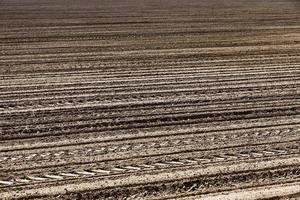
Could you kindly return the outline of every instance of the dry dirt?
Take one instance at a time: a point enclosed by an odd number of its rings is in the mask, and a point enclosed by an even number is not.
[[[294,0],[122,0],[0,0],[0,199],[173,199],[185,200],[200,199],[214,200],[248,199],[300,199],[300,1]]]

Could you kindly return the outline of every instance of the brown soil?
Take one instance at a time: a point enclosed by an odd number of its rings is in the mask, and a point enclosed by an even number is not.
[[[178,199],[182,200],[201,199],[213,200],[218,199],[299,199],[300,193],[300,6],[297,0],[268,0],[264,1],[228,0],[173,0],[169,1],[147,0],[111,1],[55,0],[0,0],[0,85],[0,199]]]

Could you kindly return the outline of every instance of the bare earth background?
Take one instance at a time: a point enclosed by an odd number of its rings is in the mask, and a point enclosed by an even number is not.
[[[296,0],[176,0],[116,0],[112,1],[72,0],[1,0],[0,5],[0,199],[182,199],[298,199],[300,194],[300,2]]]

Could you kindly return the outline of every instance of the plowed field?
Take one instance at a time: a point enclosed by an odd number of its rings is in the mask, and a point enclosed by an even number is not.
[[[296,0],[164,0],[130,0],[126,1],[90,0],[1,0],[0,5],[0,199],[178,199],[182,200],[203,199],[300,199],[300,2]]]

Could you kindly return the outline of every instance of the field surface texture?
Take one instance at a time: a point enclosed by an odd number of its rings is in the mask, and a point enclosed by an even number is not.
[[[0,0],[0,199],[40,199],[45,200],[72,199],[153,199],[206,200],[300,199],[300,2],[296,0],[96,0]]]

